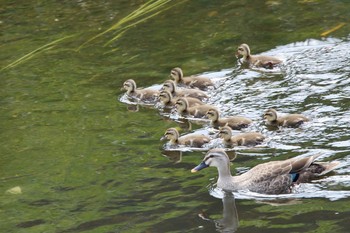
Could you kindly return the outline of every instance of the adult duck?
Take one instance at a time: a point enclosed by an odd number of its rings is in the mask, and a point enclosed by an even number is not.
[[[218,173],[219,175],[217,183],[217,187],[229,192],[241,190],[247,190],[258,193],[267,194],[284,194],[292,192],[292,188],[295,183],[307,182],[314,178],[321,176],[333,170],[340,162],[317,162],[313,161],[319,156],[316,155],[302,158],[298,157],[280,161],[272,161],[260,164],[252,168],[248,171],[238,176],[232,176],[230,170],[230,161],[228,156],[222,148],[209,150],[200,164],[191,170],[192,173],[196,172],[208,167],[217,167]]]

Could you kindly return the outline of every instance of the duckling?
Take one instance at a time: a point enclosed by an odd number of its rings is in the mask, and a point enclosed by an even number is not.
[[[214,106],[206,104],[194,106],[190,107],[188,102],[187,99],[183,98],[179,98],[176,102],[175,104],[178,114],[183,115],[187,114],[188,115],[192,115],[193,117],[200,118],[204,117],[208,109],[212,109]]]
[[[191,170],[192,173],[199,171],[209,166],[216,167],[219,175],[217,183],[217,187],[229,192],[241,190],[247,190],[258,193],[267,194],[280,194],[291,193],[294,184],[308,182],[312,179],[319,177],[333,170],[337,166],[339,165],[339,162],[314,162],[318,155],[302,158],[298,157],[280,161],[272,161],[260,164],[252,168],[248,171],[238,176],[232,176],[230,170],[230,161],[228,156],[223,149],[217,148],[208,151],[203,160],[200,164]]]
[[[175,104],[178,98],[173,98],[171,93],[168,91],[162,90],[159,95],[159,99],[163,104],[166,107],[173,107]],[[204,103],[198,99],[190,97],[182,97],[186,99],[187,99],[188,102],[190,107],[193,106],[199,105],[203,105]]]
[[[204,135],[194,134],[187,135],[183,136],[180,137],[179,133],[176,128],[171,128],[167,129],[164,135],[161,139],[162,140],[166,140],[164,139],[170,140],[170,144],[173,145],[183,145],[193,147],[201,147],[205,144],[209,142],[210,142],[210,138]]]
[[[274,109],[267,109],[269,110],[265,111],[264,116],[263,116],[266,121],[267,124],[270,125],[276,126],[291,127],[298,127],[305,122],[309,121],[310,120],[306,117],[300,114],[291,114],[284,116],[279,116],[278,118],[277,111]]]
[[[202,90],[190,89],[183,88],[180,90],[178,90],[176,85],[174,81],[170,80],[166,80],[168,81],[165,81],[161,90],[166,90],[170,92],[173,96],[174,97],[189,97],[196,98],[202,100],[206,99],[208,97],[205,92],[201,91]]]
[[[261,133],[255,132],[240,133],[240,134],[232,136],[232,132],[230,127],[226,126],[219,128],[219,135],[223,140],[224,144],[228,146],[254,146],[258,144],[262,143],[265,138]]]
[[[251,55],[249,46],[246,44],[241,44],[238,48],[236,53],[236,57],[242,56],[243,59],[242,59],[244,63],[248,63],[249,65],[253,65],[253,66],[266,68],[271,69],[278,64],[282,63],[282,61],[276,58],[271,56],[259,55]]]
[[[181,68],[177,67],[171,70],[170,76],[174,79],[176,84],[184,84],[184,85],[203,90],[205,90],[210,86],[214,86],[214,83],[209,78],[196,76],[184,77],[183,76],[183,72]]]
[[[136,98],[142,101],[155,101],[159,92],[160,91],[149,89],[137,89],[136,82],[132,79],[127,79],[123,84],[123,88],[128,91],[126,93],[129,97],[134,98]]]
[[[239,116],[233,116],[225,118],[219,118],[219,112],[216,108],[212,108],[207,111],[206,115],[211,121],[211,123],[213,127],[217,128],[221,126],[228,126],[232,129],[235,130],[240,130],[240,129],[248,127],[248,125],[252,123],[252,120],[249,119],[245,117]]]

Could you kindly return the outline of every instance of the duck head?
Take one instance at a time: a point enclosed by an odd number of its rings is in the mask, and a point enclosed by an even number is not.
[[[191,170],[192,173],[194,173],[208,167],[216,167],[229,166],[229,162],[230,160],[224,149],[219,148],[215,148],[208,151],[203,160],[200,164]]]

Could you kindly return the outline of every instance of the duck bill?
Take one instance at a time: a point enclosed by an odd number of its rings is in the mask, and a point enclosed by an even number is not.
[[[161,141],[162,141],[166,140],[166,136],[165,135],[161,137],[160,140]]]
[[[191,172],[194,173],[203,169],[209,167],[203,160],[199,165],[192,169]]]

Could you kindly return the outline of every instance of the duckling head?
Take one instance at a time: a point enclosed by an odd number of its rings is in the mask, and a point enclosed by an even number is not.
[[[172,94],[168,91],[163,90],[163,91],[160,92],[158,98],[159,96],[159,100],[163,103],[166,104],[170,102],[171,102],[172,98]]]
[[[212,108],[208,110],[206,114],[207,118],[213,121],[217,121],[219,118],[219,111],[217,109],[213,108]]]
[[[194,173],[208,167],[213,167],[222,168],[227,167],[229,171],[229,162],[230,160],[224,149],[220,148],[216,148],[208,151],[203,160],[200,164],[191,170],[192,173]]]
[[[170,128],[166,130],[163,136],[160,140],[167,140],[165,139],[172,141],[170,142],[175,142],[177,141],[179,137],[179,133],[176,128]]]
[[[239,58],[241,56],[245,59],[250,56],[250,49],[248,45],[246,44],[241,44],[237,49],[236,53],[236,57]]]
[[[176,82],[180,82],[183,77],[183,72],[181,68],[177,67],[175,68],[173,68],[170,73],[171,79],[172,77],[175,81]]]
[[[166,80],[163,84],[162,88],[161,89],[161,90],[170,91],[168,92],[172,93],[176,92],[176,85],[174,81],[170,80]]]
[[[136,83],[133,79],[129,79],[127,80],[123,83],[123,87],[126,91],[127,89],[127,93],[130,93],[136,90]]]
[[[221,127],[219,128],[219,132],[218,136],[223,139],[226,140],[230,140],[232,136],[232,132],[230,127],[228,126],[223,126],[225,127]]]
[[[271,109],[266,110],[263,116],[265,120],[269,121],[267,122],[272,122],[277,120],[277,112],[276,110],[271,108]]]
[[[186,111],[188,108],[189,104],[187,100],[183,98],[180,98],[176,101],[175,106],[176,108],[179,113]]]

